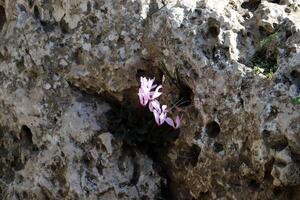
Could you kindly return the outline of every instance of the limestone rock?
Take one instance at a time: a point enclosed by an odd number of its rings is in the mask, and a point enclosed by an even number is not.
[[[52,1],[32,0],[0,0],[0,167],[0,198],[5,199],[227,199],[297,199],[299,194],[300,116],[300,106],[297,102],[300,94],[300,3],[296,0],[279,1],[237,0],[133,0],[127,1],[95,0],[56,0]],[[167,104],[181,104],[172,108],[172,113],[178,113],[183,117],[179,135],[173,136],[166,130],[143,138],[139,135],[150,133],[151,129],[136,130],[147,122],[137,119],[139,113],[124,111],[134,111],[138,106],[137,90],[140,76],[155,77],[156,82],[163,85],[161,101]],[[118,124],[117,131],[110,131],[112,124]]]

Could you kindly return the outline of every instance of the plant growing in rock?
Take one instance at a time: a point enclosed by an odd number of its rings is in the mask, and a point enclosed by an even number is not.
[[[153,84],[155,79],[148,79],[144,77],[140,77],[141,86],[140,86],[138,94],[140,100],[140,104],[145,107],[149,102],[149,110],[154,113],[153,114],[156,122],[158,126],[162,125],[165,122],[169,125],[176,129],[180,127],[181,121],[178,115],[175,120],[175,121],[169,117],[167,115],[169,111],[167,108],[167,105],[163,105],[161,106],[159,101],[156,99],[163,93],[158,90],[162,88],[162,85],[156,86],[158,85]]]
[[[169,107],[166,105],[162,104],[160,99],[163,94],[161,91],[163,85],[158,85],[154,83],[154,78],[150,79],[145,77],[140,77],[140,86],[137,93],[131,93],[131,90],[126,93],[122,102],[115,101],[111,101],[111,105],[112,109],[106,113],[106,117],[109,124],[106,126],[109,132],[113,133],[116,137],[122,140],[126,144],[130,146],[140,147],[143,149],[148,148],[153,150],[154,146],[160,149],[167,148],[178,136],[181,123],[181,119],[178,115],[174,120],[170,116],[173,105]],[[138,100],[132,97],[137,94]]]
[[[300,95],[296,96],[298,97],[292,99],[291,102],[294,104],[296,104],[300,105]]]
[[[279,37],[278,32],[275,32],[264,38],[260,41],[259,46],[259,47],[255,53],[246,64],[252,68],[253,68],[255,74],[261,74],[265,75],[268,79],[272,79],[278,67],[276,56],[278,53],[277,47],[279,44]]]

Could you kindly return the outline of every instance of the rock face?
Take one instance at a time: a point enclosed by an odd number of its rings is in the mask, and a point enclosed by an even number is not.
[[[120,1],[102,0],[55,0],[51,1],[33,0],[0,0],[0,156],[0,199],[298,199],[300,180],[300,2],[296,0],[277,1],[239,0],[124,0]],[[137,135],[129,121],[138,115],[130,113],[138,107],[137,93],[140,76],[155,77],[163,86],[162,102],[177,105],[169,112],[182,114],[182,124],[179,135],[172,139],[144,137]],[[143,129],[146,135],[154,132],[167,137],[173,132],[156,129]],[[124,120],[124,108],[128,116]],[[115,112],[114,117],[110,117],[111,111]],[[138,139],[128,140],[133,135]],[[145,120],[140,120],[138,124],[143,124]]]

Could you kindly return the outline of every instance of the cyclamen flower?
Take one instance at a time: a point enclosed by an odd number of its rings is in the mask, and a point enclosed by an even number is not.
[[[163,93],[158,91],[163,87],[159,84],[158,88],[156,84],[153,84],[155,79],[148,79],[144,77],[140,77],[141,86],[139,89],[138,95],[139,97],[140,103],[142,106],[146,106],[149,101],[149,109],[152,113],[153,112],[156,123],[160,126],[161,125],[165,122],[171,126],[175,129],[179,128],[181,124],[181,120],[180,120],[179,116],[176,117],[175,122],[169,117],[167,117],[167,106],[165,105],[160,106],[160,102],[156,99]],[[152,91],[150,91],[154,89],[156,90]]]
[[[180,127],[181,123],[181,118],[180,120],[179,116],[176,116],[175,123],[174,122],[170,117],[167,117],[167,107],[166,105],[162,105],[162,108],[160,108],[159,102],[156,100],[153,105],[152,111],[150,110],[154,114],[155,120],[158,125],[162,125],[165,122],[171,126],[175,129],[178,129]]]
[[[161,85],[156,88],[156,86],[158,85],[153,84],[153,83],[155,79],[148,79],[144,77],[142,77],[140,78],[141,84],[141,88],[140,86],[138,95],[140,100],[141,105],[146,106],[149,101],[153,101],[154,99],[158,97],[162,94],[159,90],[159,89],[163,87]],[[155,91],[150,91],[155,88]]]
[[[181,124],[181,120],[180,120],[179,116],[176,116],[175,123],[174,122],[170,117],[167,117],[165,120],[167,123],[175,129],[179,128]],[[176,122],[176,126],[175,124]]]
[[[161,110],[159,106],[159,109],[153,109],[153,113],[155,118],[155,120],[158,125],[162,125],[164,123],[167,116],[167,107],[166,105],[162,105],[162,106]]]

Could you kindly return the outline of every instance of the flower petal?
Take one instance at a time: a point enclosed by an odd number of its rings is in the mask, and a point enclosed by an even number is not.
[[[152,96],[151,99],[154,99],[158,97],[163,93],[159,92],[159,88],[160,89],[163,87],[160,85],[154,90],[156,91],[152,92]]]
[[[162,112],[167,112],[166,109],[167,109],[167,105],[162,105]]]
[[[162,125],[160,124],[159,115],[155,109],[153,112],[155,120],[158,125]]]
[[[175,129],[179,128],[181,124],[181,120],[178,115],[177,117],[176,115],[176,119],[175,120],[176,124]]]
[[[160,113],[161,113],[161,110],[159,101],[155,100],[154,99],[153,104],[154,108]]]
[[[174,123],[174,121],[169,117],[168,117],[165,119],[166,123],[175,128]]]
[[[159,117],[160,123],[160,125],[164,123],[167,116],[167,113],[163,112],[162,112]]]

